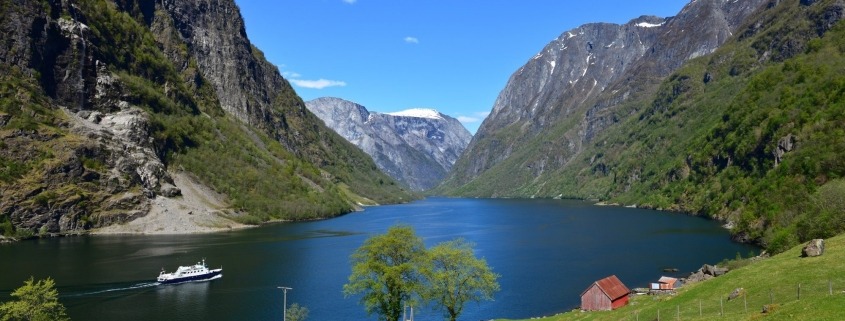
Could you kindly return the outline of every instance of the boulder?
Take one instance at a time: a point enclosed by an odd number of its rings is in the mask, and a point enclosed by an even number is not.
[[[802,250],[802,257],[812,257],[821,256],[824,251],[824,239],[814,239],[809,241],[806,246]]]
[[[706,264],[701,267],[703,268],[699,269],[699,271],[705,274],[716,277],[724,274],[728,272],[728,268],[716,266],[712,265]]]
[[[729,301],[737,298],[745,294],[745,292],[744,288],[737,288],[729,294],[728,299]]]
[[[713,278],[714,276],[707,274],[704,273],[699,270],[700,271],[691,274],[691,275],[682,281],[685,283],[690,284],[708,280]]]
[[[765,304],[767,305],[763,305],[763,307],[761,313],[766,314],[775,311],[775,309],[779,306],[776,304]]]
[[[164,183],[161,188],[160,191],[163,196],[168,198],[172,198],[181,195],[181,190],[177,187],[168,183]]]

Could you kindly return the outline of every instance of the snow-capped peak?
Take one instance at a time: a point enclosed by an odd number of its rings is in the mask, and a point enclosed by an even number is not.
[[[442,115],[437,111],[433,109],[419,108],[415,108],[407,110],[389,113],[387,113],[388,115],[410,117],[422,118],[437,119],[443,119]]]
[[[636,24],[637,27],[649,28],[658,27],[662,26],[665,22],[662,22],[658,24],[655,24],[647,22],[641,22]]]

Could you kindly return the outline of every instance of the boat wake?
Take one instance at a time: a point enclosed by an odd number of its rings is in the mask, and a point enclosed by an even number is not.
[[[111,292],[126,291],[147,288],[156,286],[161,283],[155,282],[142,282],[144,283],[139,283],[128,286],[122,287],[112,288],[101,290],[72,294],[66,295],[69,297],[76,297],[89,296],[107,293]]]

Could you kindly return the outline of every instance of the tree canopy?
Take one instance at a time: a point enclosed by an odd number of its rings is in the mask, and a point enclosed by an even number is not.
[[[446,317],[454,321],[462,312],[465,303],[471,301],[492,300],[495,292],[499,290],[498,277],[487,264],[485,260],[476,258],[473,249],[473,244],[460,239],[442,243],[426,250],[421,238],[417,236],[412,228],[407,226],[395,226],[390,228],[386,234],[373,236],[352,254],[352,272],[344,289],[345,295],[364,294],[360,301],[369,314],[377,313],[381,320],[394,321],[399,320],[406,305],[434,304],[436,309],[442,309]]]
[[[289,321],[303,321],[307,319],[309,312],[308,308],[297,303],[293,303],[291,306],[286,309],[286,315],[285,319]]]
[[[31,278],[24,282],[23,286],[15,290],[11,295],[15,300],[3,303],[0,307],[0,320],[5,321],[65,321],[71,319],[66,315],[65,308],[58,300],[58,292],[55,288],[55,282],[50,278],[36,282]]]
[[[374,236],[366,240],[363,245],[351,255],[352,265],[352,271],[348,283],[344,285],[343,291],[346,296],[358,294],[363,294],[361,301],[368,314],[378,313],[380,320],[392,321],[399,320],[404,308],[404,304],[411,302],[413,298],[418,296],[422,278],[420,272],[420,263],[425,257],[425,247],[422,241],[410,226],[395,226],[388,229],[387,234]]]
[[[479,259],[474,256],[473,244],[461,239],[445,242],[432,247],[428,252],[428,263],[424,269],[427,282],[425,296],[426,300],[435,303],[444,310],[444,316],[448,317],[450,321],[455,321],[462,312],[465,303],[471,301],[492,300],[494,293],[498,291],[500,287],[497,281],[499,275],[493,272],[484,259]]]

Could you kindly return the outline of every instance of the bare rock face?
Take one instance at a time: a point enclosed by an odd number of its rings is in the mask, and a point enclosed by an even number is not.
[[[687,61],[713,52],[732,35],[745,19],[768,1],[764,0],[735,1],[700,0],[689,2],[676,17],[663,18],[648,16],[639,17],[623,25],[600,23],[587,24],[565,32],[550,43],[513,74],[495,102],[490,115],[484,121],[448,180],[459,186],[467,183],[509,159],[512,155],[519,154],[521,163],[507,165],[529,169],[525,177],[501,178],[497,181],[536,179],[543,180],[543,173],[553,173],[567,164],[597,135],[631,115],[617,110],[622,104],[655,88],[659,82]],[[545,141],[528,144],[542,135],[549,136]],[[543,150],[525,151],[540,145]],[[554,133],[544,133],[553,128]]]
[[[422,191],[436,186],[446,175],[471,139],[471,135],[460,122],[453,118],[432,110],[418,110],[404,113],[388,114],[370,112],[363,106],[342,99],[325,97],[306,102],[306,107],[326,123],[326,125],[371,156],[380,169],[392,177],[406,184],[414,190]]]
[[[778,142],[777,148],[773,152],[775,159],[775,166],[778,166],[782,159],[785,154],[795,149],[796,147],[796,136],[790,134],[786,136],[781,138]]]
[[[37,84],[38,89],[21,89],[41,92],[50,101],[34,101],[42,108],[54,110],[37,116],[33,110],[27,113],[41,118],[47,127],[20,130],[0,129],[0,158],[16,164],[32,164],[26,177],[0,183],[0,214],[6,215],[17,228],[39,233],[77,233],[91,228],[128,221],[145,215],[149,209],[149,199],[162,194],[179,195],[156,152],[151,136],[149,114],[123,100],[126,90],[108,65],[102,62],[102,52],[95,46],[94,35],[86,22],[86,17],[77,5],[67,1],[25,2],[10,4],[0,25],[4,41],[0,48],[0,59],[4,72],[19,70],[24,83],[31,81]],[[14,120],[15,115],[5,115],[3,126]]]
[[[128,103],[122,102],[117,112],[111,113],[92,113],[80,112],[73,118],[76,122],[72,129],[84,136],[95,139],[99,142],[101,147],[111,155],[107,160],[108,165],[113,165],[113,169],[105,179],[120,181],[126,177],[137,177],[143,187],[144,194],[151,198],[157,195],[164,195],[170,197],[180,195],[178,188],[172,185],[172,181],[163,163],[155,152],[149,128],[149,121],[146,112],[136,107],[130,107]],[[133,183],[124,184],[127,188]],[[89,115],[83,119],[80,115]]]
[[[802,250],[802,257],[814,257],[823,255],[824,251],[824,239],[814,239],[809,241]]]

